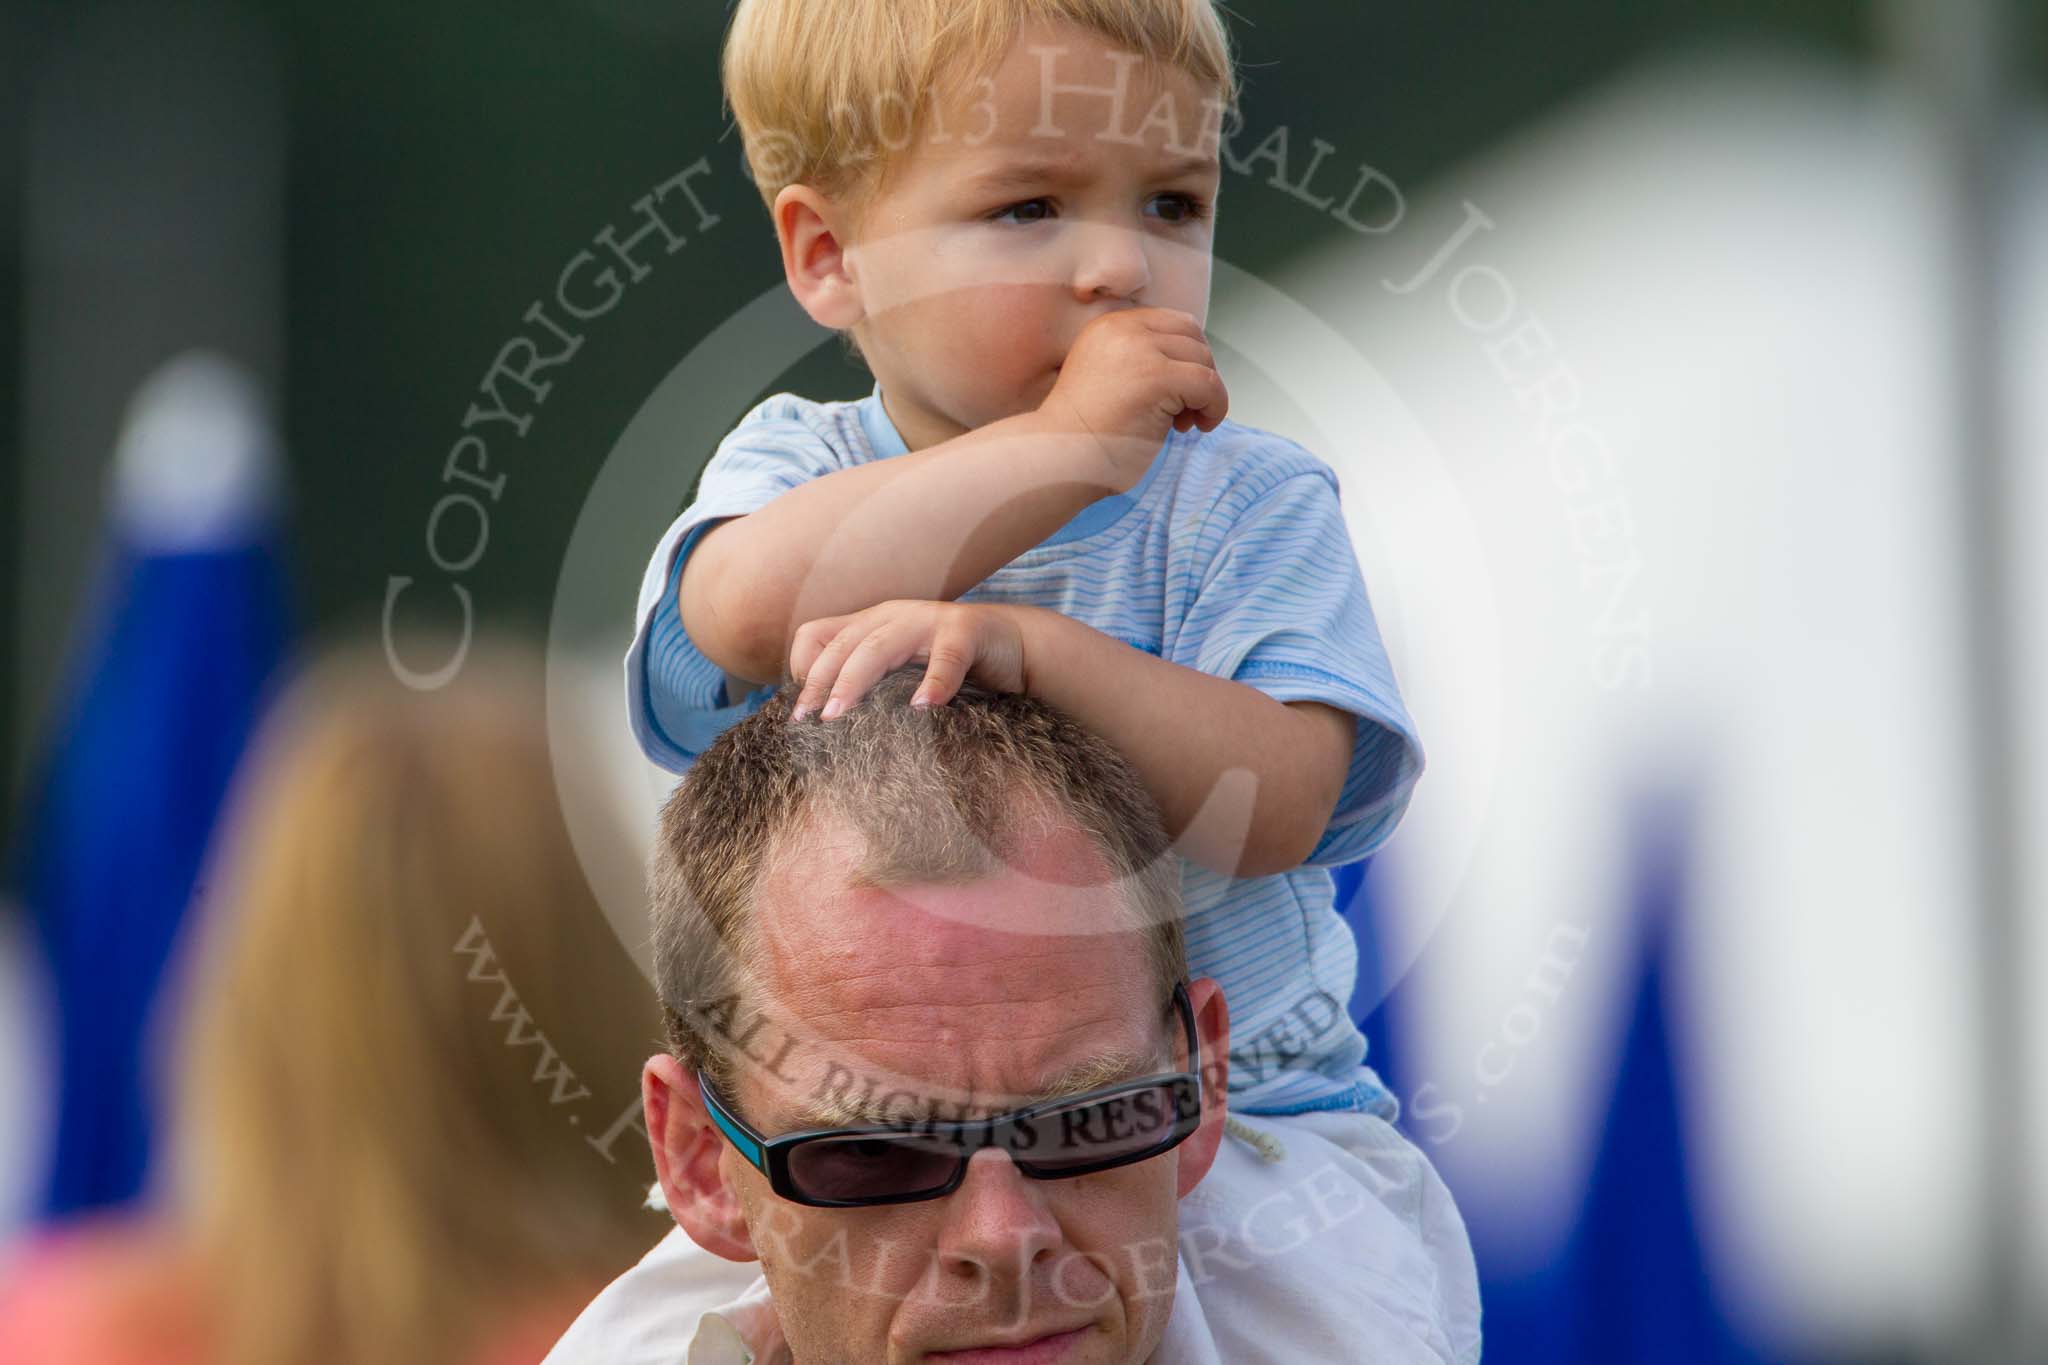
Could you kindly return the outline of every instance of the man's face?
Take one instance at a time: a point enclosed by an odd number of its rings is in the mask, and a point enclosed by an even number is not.
[[[962,91],[891,168],[885,192],[868,207],[847,256],[866,317],[852,328],[884,391],[888,412],[913,450],[1040,405],[1079,332],[1103,312],[1136,306],[1165,306],[1207,318],[1221,110],[1217,95],[1177,69],[1153,69],[1082,28],[1039,22],[1025,26],[991,79]]]
[[[756,918],[764,942],[759,1004],[796,1039],[773,1068],[742,1061],[733,1099],[741,1115],[765,1135],[890,1118],[937,1103],[946,1115],[998,1113],[1047,1096],[1186,1065],[1182,1042],[1136,934],[1101,932],[1125,922],[1115,885],[1085,835],[1064,827],[1032,842],[1001,875],[966,885],[882,889],[856,884],[861,842],[849,829],[814,829],[788,842],[759,887]],[[798,1361],[1127,1363],[1146,1360],[1163,1333],[1175,1282],[1177,1209],[1184,1147],[1134,1165],[1065,1180],[1028,1180],[1000,1150],[977,1152],[959,1189],[939,1200],[857,1209],[815,1209],[778,1198],[760,1172],[727,1147],[720,1172],[737,1194],[787,1337]]]

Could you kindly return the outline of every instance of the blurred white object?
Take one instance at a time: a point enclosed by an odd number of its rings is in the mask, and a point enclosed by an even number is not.
[[[284,351],[284,194],[287,129],[283,49],[260,6],[158,5],[144,0],[86,0],[36,27],[22,67],[20,477],[18,502],[0,510],[17,538],[15,733],[30,736],[59,708],[70,628],[88,606],[102,542],[98,534],[119,422],[142,381],[169,356],[200,343],[229,354],[275,385]]]
[[[131,401],[115,455],[111,495],[115,519],[136,542],[160,552],[212,549],[241,543],[268,526],[277,512],[280,489],[277,446],[267,402],[258,383],[244,368],[216,352],[187,351],[164,363],[141,385]]]
[[[1975,1069],[1967,863],[1963,643],[1941,229],[1941,150],[1905,95],[1857,71],[1769,55],[1719,54],[1639,71],[1415,197],[1398,233],[1342,240],[1278,281],[1353,341],[1396,389],[1462,483],[1494,572],[1507,678],[1503,716],[1461,714],[1461,680],[1436,674],[1428,636],[1468,627],[1415,604],[1386,633],[1422,642],[1394,660],[1433,764],[1387,857],[1399,914],[1453,887],[1452,913],[1389,948],[1397,964],[1426,947],[1418,1015],[1399,1022],[1433,1088],[1421,1107],[1408,1084],[1409,1121],[1462,1193],[1516,1213],[1528,1259],[1551,1255],[1580,1197],[1638,968],[1624,894],[1626,814],[1641,790],[1673,777],[1698,780],[1701,818],[1674,1041],[1687,1101],[1702,1235],[1740,1314],[1797,1347],[1933,1349],[1973,1306],[1983,1106]],[[2048,157],[2033,113],[2013,332],[2023,377],[2048,370]],[[2036,666],[2022,697],[2048,685],[2048,565],[2036,547],[2018,592]],[[1468,771],[1431,739],[1498,723],[1498,770]],[[2048,452],[2043,386],[2022,380],[2020,451]],[[1489,220],[1427,287],[1401,293],[1477,210]],[[2043,830],[2044,742],[2035,734],[2029,829]],[[2031,526],[2048,521],[2048,485],[2034,469]],[[1640,625],[1646,658],[1616,655]]]

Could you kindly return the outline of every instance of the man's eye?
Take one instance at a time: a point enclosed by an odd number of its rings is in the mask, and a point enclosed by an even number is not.
[[[1029,216],[1029,210],[1040,209],[1050,211],[1050,201],[1043,198],[1036,198],[1007,206],[989,215],[990,221],[1005,221],[1008,215],[1021,213],[1025,215],[1014,220],[1026,224],[1044,221],[1042,217]]]

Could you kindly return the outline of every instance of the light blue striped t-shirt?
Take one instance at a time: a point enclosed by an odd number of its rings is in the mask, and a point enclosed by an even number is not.
[[[1190,968],[1220,981],[1232,1015],[1231,1104],[1246,1113],[1362,1108],[1392,1120],[1399,1106],[1365,1062],[1366,1042],[1347,1014],[1358,957],[1352,933],[1333,908],[1332,867],[1364,858],[1393,832],[1423,768],[1423,758],[1381,642],[1329,468],[1293,441],[1226,420],[1212,432],[1172,433],[1142,481],[1127,494],[1102,499],[959,599],[1049,607],[1149,654],[1253,687],[1281,701],[1314,700],[1355,714],[1359,724],[1349,772],[1328,827],[1303,868],[1241,880],[1183,863]],[[694,647],[682,627],[676,592],[685,558],[706,524],[751,512],[809,479],[907,450],[883,407],[879,388],[856,402],[816,402],[783,392],[760,402],[724,439],[703,471],[696,499],[670,527],[649,563],[639,597],[636,636],[625,662],[629,716],[638,742],[654,762],[681,773],[723,728],[758,708],[772,689],[731,700],[721,670]]]

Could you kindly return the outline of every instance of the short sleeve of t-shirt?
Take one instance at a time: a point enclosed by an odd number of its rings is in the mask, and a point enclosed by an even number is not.
[[[765,686],[738,700],[728,697],[724,672],[695,647],[681,624],[678,590],[684,564],[703,533],[717,521],[754,512],[781,494],[819,476],[847,466],[848,459],[830,424],[818,419],[818,406],[783,393],[763,401],[729,432],[702,472],[696,498],[660,540],[645,572],[639,594],[635,638],[625,660],[626,699],[630,723],[642,751],[654,762],[674,772],[684,771],[719,732],[760,705],[773,690]]]
[[[1425,763],[1385,652],[1340,507],[1334,476],[1320,466],[1283,473],[1265,486],[1246,490],[1213,512],[1204,538],[1217,544],[1166,657],[1175,662],[1247,684],[1283,702],[1317,701],[1356,715],[1356,736],[1348,773],[1325,834],[1306,861],[1310,866],[1333,866],[1358,860],[1376,850],[1398,825]]]

